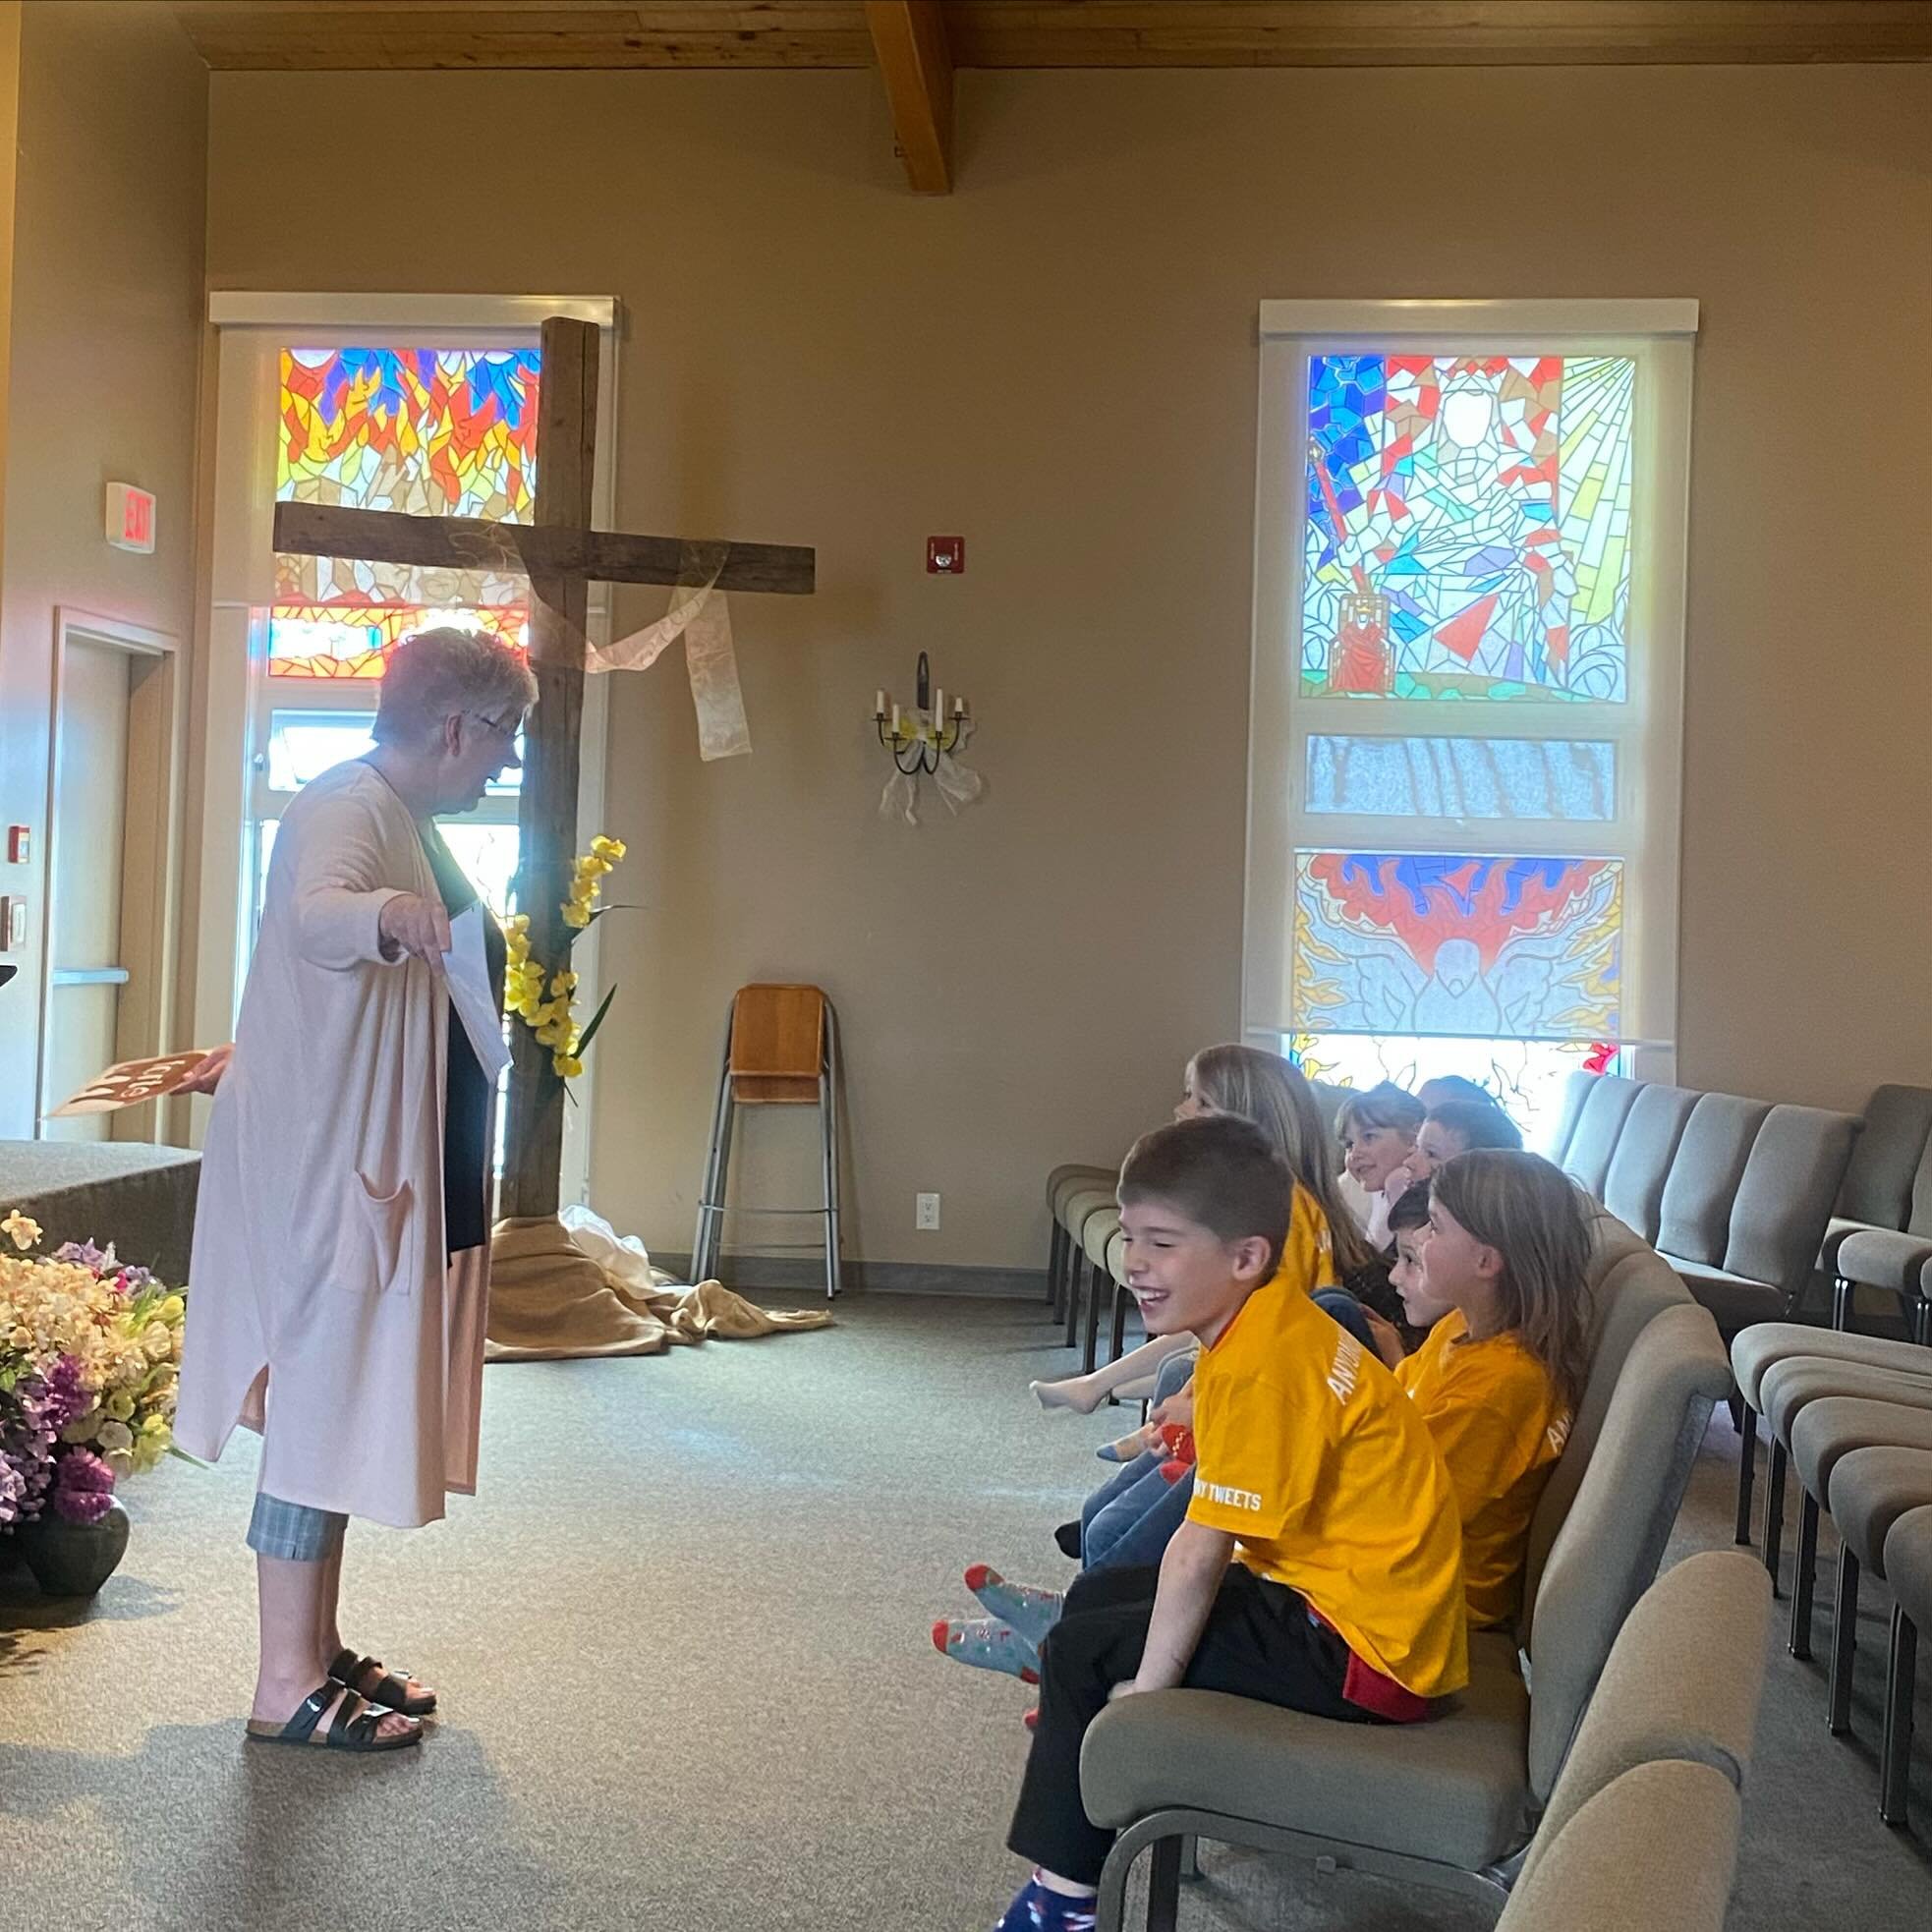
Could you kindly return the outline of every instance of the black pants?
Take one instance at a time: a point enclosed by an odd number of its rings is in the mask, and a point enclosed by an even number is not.
[[[1150,1567],[1106,1568],[1082,1574],[1067,1592],[1063,1613],[1043,1645],[1039,1719],[1008,1839],[1009,1848],[1044,1868],[1080,1883],[1097,1884],[1114,1834],[1091,1823],[1080,1798],[1079,1760],[1085,1730],[1107,1705],[1112,1685],[1133,1678],[1140,1668],[1160,1572]],[[1339,1635],[1311,1619],[1301,1595],[1284,1585],[1262,1579],[1239,1563],[1229,1564],[1183,1680],[1185,1687],[1216,1690],[1342,1721],[1367,1721],[1369,1715],[1340,1695],[1349,1654]]]

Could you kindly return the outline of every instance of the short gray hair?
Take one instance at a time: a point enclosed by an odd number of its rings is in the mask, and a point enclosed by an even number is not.
[[[420,744],[434,733],[449,713],[471,713],[494,720],[524,713],[536,700],[538,688],[521,650],[488,632],[443,626],[406,636],[390,653],[381,684],[372,737],[383,744]]]

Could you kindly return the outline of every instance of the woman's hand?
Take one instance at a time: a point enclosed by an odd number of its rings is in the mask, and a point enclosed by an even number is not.
[[[449,917],[440,900],[432,900],[417,894],[400,893],[384,902],[378,918],[378,936],[385,958],[395,959],[407,952],[439,970],[451,943]]]
[[[1156,1429],[1165,1424],[1175,1424],[1192,1430],[1194,1418],[1193,1383],[1191,1378],[1180,1390],[1155,1406],[1150,1413],[1150,1429]]]
[[[213,1095],[233,1058],[235,1049],[232,1043],[211,1051],[195,1070],[172,1090],[177,1093]]]

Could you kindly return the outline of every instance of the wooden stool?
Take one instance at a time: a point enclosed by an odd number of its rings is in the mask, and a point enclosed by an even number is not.
[[[740,1212],[823,1218],[827,1298],[837,1295],[840,1281],[835,1014],[822,989],[799,985],[753,985],[738,990],[728,1016],[712,1130],[700,1196],[690,1268],[694,1283],[716,1274],[734,1115],[738,1106],[816,1106],[820,1111],[824,1203],[818,1208],[747,1208]]]

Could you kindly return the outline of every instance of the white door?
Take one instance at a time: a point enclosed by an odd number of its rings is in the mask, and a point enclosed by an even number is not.
[[[64,649],[56,727],[49,913],[49,980],[41,1105],[43,1114],[115,1060],[121,1000],[130,977],[122,959],[122,918],[132,656],[125,651],[70,634]],[[99,1114],[42,1121],[41,1134],[50,1139],[94,1141],[111,1138],[115,1115]]]

